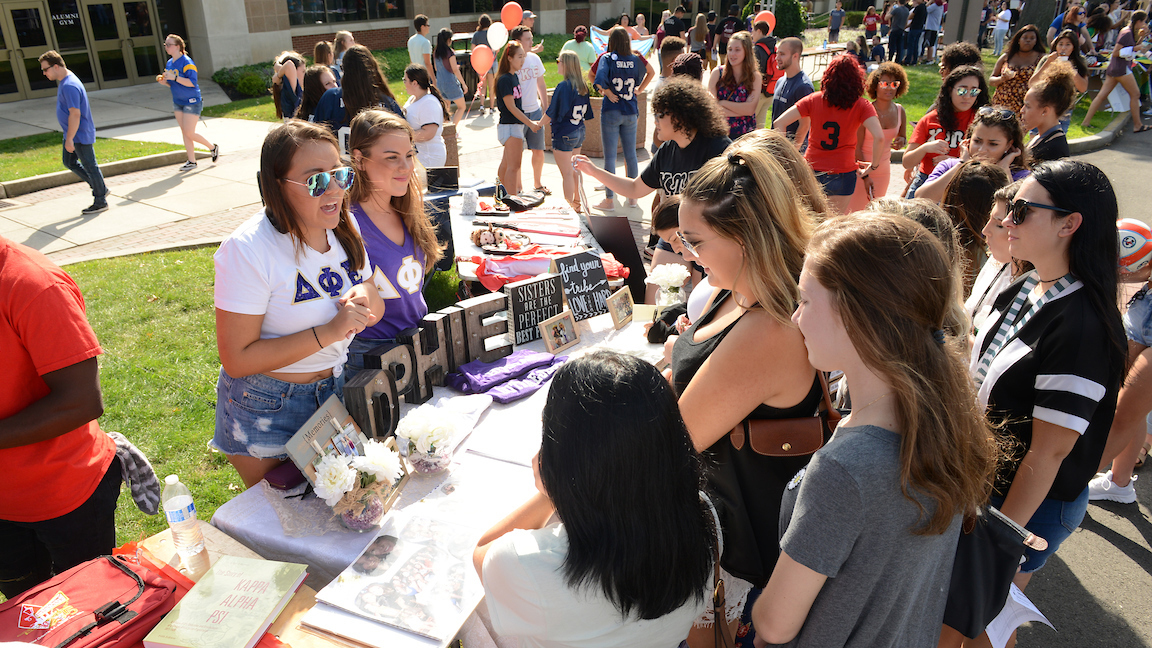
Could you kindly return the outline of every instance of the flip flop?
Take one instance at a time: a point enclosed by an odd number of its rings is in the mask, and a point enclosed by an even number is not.
[[[1138,127],[1134,128],[1133,133],[1141,133],[1152,129],[1152,126],[1143,124]]]
[[[1152,443],[1144,443],[1138,455],[1137,461],[1135,462],[1134,467],[1138,469],[1143,467],[1146,462],[1149,451],[1152,450]]]
[[[547,187],[543,186],[540,186],[535,188],[536,191],[540,192],[546,196],[548,196],[552,195],[552,193]]]

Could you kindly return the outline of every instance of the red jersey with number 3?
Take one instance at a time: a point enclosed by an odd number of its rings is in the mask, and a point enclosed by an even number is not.
[[[936,110],[931,110],[916,124],[912,138],[911,143],[919,145],[934,140],[945,140],[949,147],[948,151],[942,155],[926,155],[920,164],[920,171],[926,174],[931,174],[937,163],[948,157],[960,157],[960,145],[975,114],[975,110],[971,110],[955,113],[956,129],[947,132],[941,124]]]
[[[796,103],[801,116],[811,118],[811,124],[805,157],[814,171],[826,173],[844,173],[857,170],[858,166],[855,156],[858,129],[868,118],[878,116],[873,106],[865,97],[860,97],[852,107],[846,110],[833,107],[824,100],[823,92],[816,92],[805,97]]]

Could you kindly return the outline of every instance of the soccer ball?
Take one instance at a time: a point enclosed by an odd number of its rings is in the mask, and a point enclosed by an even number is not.
[[[1133,273],[1145,267],[1152,259],[1152,229],[1142,222],[1134,219],[1119,219],[1117,223],[1119,250],[1119,267]]]

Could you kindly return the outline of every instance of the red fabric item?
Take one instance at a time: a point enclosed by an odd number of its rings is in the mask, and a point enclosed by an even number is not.
[[[814,171],[828,173],[845,173],[858,169],[855,153],[858,129],[869,117],[876,117],[875,109],[867,99],[860,97],[849,111],[831,107],[824,99],[823,92],[815,92],[801,99],[796,105],[801,115],[811,119],[809,142],[805,157]]]
[[[484,287],[493,292],[500,290],[505,284],[531,278],[548,271],[552,258],[571,254],[574,250],[551,248],[539,245],[534,245],[513,255],[501,257],[490,257],[478,255],[472,256],[469,260],[478,265],[476,272],[477,278]]]
[[[949,151],[943,155],[932,155],[924,157],[919,168],[924,174],[930,174],[937,164],[947,157],[960,157],[960,145],[975,114],[975,109],[955,114],[957,129],[946,133],[939,120],[937,110],[931,110],[917,123],[910,143],[919,145],[932,140],[946,140],[949,145]]]
[[[617,278],[628,279],[631,270],[615,259],[611,253],[606,253],[600,256],[607,278]]]
[[[100,355],[101,348],[86,318],[83,295],[70,277],[43,254],[0,236],[0,348],[4,370],[0,372],[0,419],[9,418],[50,393],[42,376]],[[0,519],[15,522],[37,522],[59,517],[76,509],[92,495],[115,455],[115,443],[92,421],[74,430],[41,442],[0,451],[0,494]]]

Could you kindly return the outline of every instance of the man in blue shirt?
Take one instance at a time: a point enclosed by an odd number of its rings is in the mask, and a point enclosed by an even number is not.
[[[772,112],[773,122],[798,101],[814,91],[813,83],[807,74],[801,70],[801,60],[803,44],[798,38],[791,37],[781,40],[777,46],[777,67],[785,73],[777,82],[773,93]],[[786,134],[790,139],[794,139],[799,123],[788,126]]]
[[[82,210],[82,214],[95,214],[109,209],[106,197],[108,192],[94,154],[95,128],[92,120],[88,98],[82,82],[68,70],[62,57],[53,49],[40,55],[39,61],[42,72],[48,79],[58,83],[57,106],[57,119],[64,133],[63,154],[63,164],[91,186],[94,199],[93,204]]]

